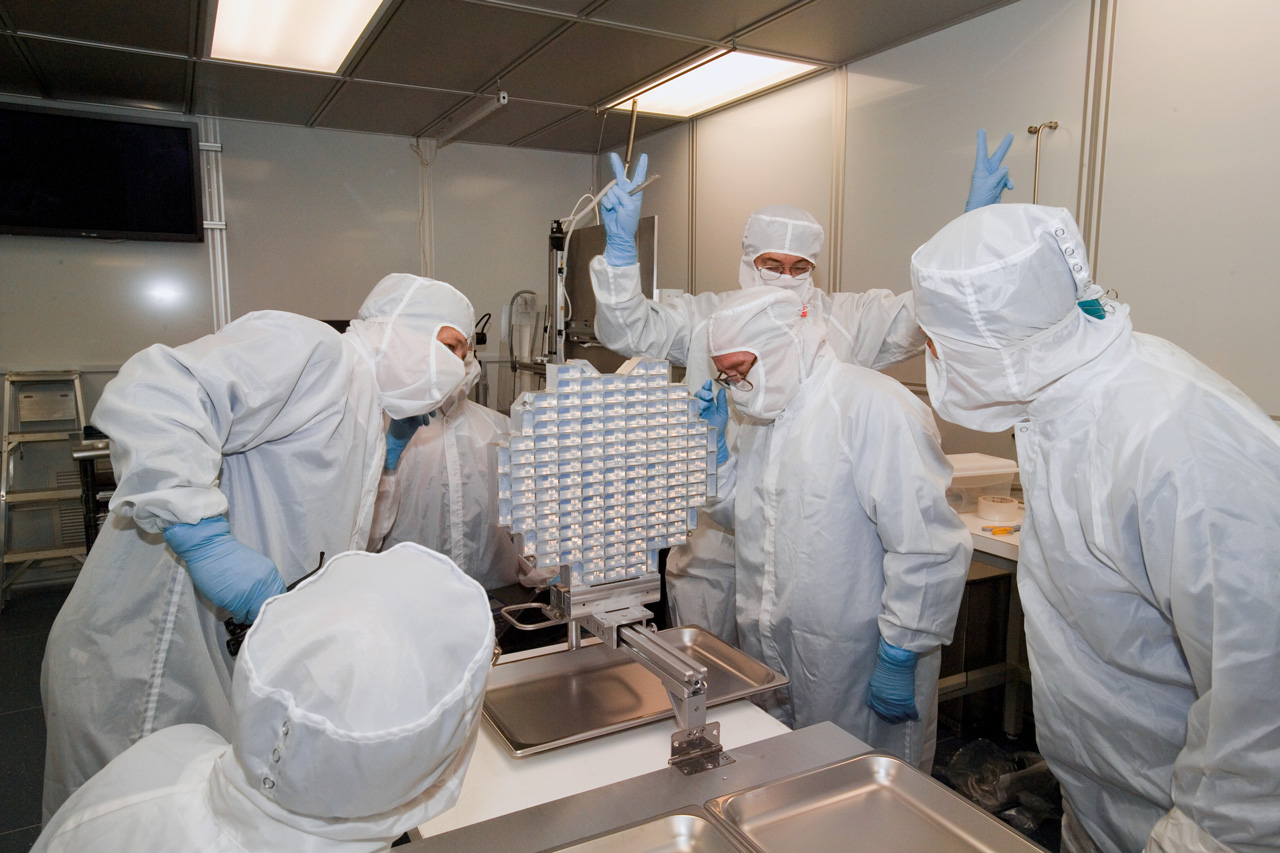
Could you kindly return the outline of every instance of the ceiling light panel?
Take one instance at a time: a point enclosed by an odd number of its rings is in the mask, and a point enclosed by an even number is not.
[[[690,117],[800,76],[816,69],[815,65],[736,51],[730,51],[685,71],[680,72],[663,82],[637,95],[629,95],[612,106],[625,109],[633,99],[638,100],[639,112],[685,117]]]
[[[211,52],[211,58],[320,72],[333,73],[339,69],[383,0],[219,0]]]

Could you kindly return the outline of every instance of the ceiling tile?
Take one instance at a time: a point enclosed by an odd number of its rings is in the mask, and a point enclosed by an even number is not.
[[[1013,0],[859,0],[817,0],[738,38],[738,46],[748,50],[754,48],[838,64],[848,62],[926,34],[979,13],[1009,4]]]
[[[351,75],[357,78],[474,92],[524,54],[565,24],[555,18],[451,0],[405,0],[372,44]]]
[[[521,5],[543,10],[565,14],[577,15],[593,5],[598,6],[603,0],[521,0]]]
[[[184,112],[188,61],[129,52],[29,39],[25,39],[25,45],[35,61],[38,73],[45,82],[52,98],[151,109],[159,109]]]
[[[42,95],[38,83],[24,60],[20,55],[12,39],[0,36],[0,91],[9,94],[38,97]]]
[[[699,0],[693,4],[686,0],[614,0],[589,16],[593,20],[603,20],[715,41],[727,39],[740,30],[791,4],[795,0]]]
[[[612,95],[623,94],[635,84],[705,52],[706,48],[691,43],[590,24],[575,24],[566,32],[527,60],[502,79],[503,87],[516,97],[592,107]]]
[[[540,148],[595,153],[626,143],[630,129],[629,113],[622,111],[609,111],[603,119],[603,137],[601,131],[602,116],[585,110],[569,120],[534,136],[520,143],[520,147]],[[681,119],[641,115],[637,116],[636,139],[680,123]]]
[[[408,136],[415,136],[446,112],[462,101],[464,96],[403,87],[348,81],[329,104],[317,122],[317,126]]]
[[[188,55],[194,3],[189,0],[168,0],[164,2],[130,2],[119,0],[76,0],[72,3],[43,0],[3,0],[3,7],[17,30]]]
[[[505,145],[509,145],[520,139],[567,117],[576,111],[572,108],[513,100],[458,136],[458,141]]]
[[[273,70],[259,67],[211,62],[198,62],[195,73],[195,113],[230,118],[298,125],[306,125],[338,82],[332,78]]]

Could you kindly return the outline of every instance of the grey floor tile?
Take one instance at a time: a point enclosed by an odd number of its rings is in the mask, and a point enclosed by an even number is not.
[[[14,637],[0,637],[0,714],[41,708],[41,701],[39,686],[40,672],[47,635],[47,627],[45,632]]]
[[[38,825],[8,832],[0,832],[0,853],[28,853],[40,835],[40,826]]]
[[[0,834],[39,825],[41,820],[42,785],[44,760],[45,730],[42,710],[38,707],[33,709],[0,714],[0,743],[4,744],[4,758],[0,765]],[[9,849],[0,846],[0,851]]]
[[[15,590],[0,612],[0,638],[15,637],[33,634],[47,633],[57,613],[69,594],[71,587],[67,585],[57,587]]]

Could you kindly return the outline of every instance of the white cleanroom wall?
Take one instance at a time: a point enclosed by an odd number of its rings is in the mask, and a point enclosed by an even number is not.
[[[833,71],[697,120],[692,193],[694,200],[694,293],[737,290],[743,226],[749,213],[769,204],[789,204],[809,211],[826,230],[829,242],[832,189],[832,114],[835,92]],[[818,285],[825,287],[824,258],[819,258]]]
[[[289,311],[320,319],[350,319],[368,292],[382,276],[395,272],[420,273],[418,161],[406,138],[221,119],[220,127],[231,319],[265,308]]]
[[[1039,203],[1076,208],[1090,20],[1089,0],[1023,0],[848,66],[847,150],[842,245],[842,289],[856,291],[880,287],[903,293],[910,289],[910,257],[915,250],[964,209],[973,172],[977,129],[986,128],[991,151],[1009,131],[1015,136],[1004,161],[1016,186],[1003,194],[1004,202],[1031,202],[1034,181],[1035,137],[1027,132],[1030,126],[1057,120],[1059,128],[1042,132]],[[988,436],[938,420],[946,452],[979,452],[1014,458],[1012,431]],[[888,370],[890,374],[920,390],[924,381],[923,357]]]
[[[1280,4],[1272,0],[1222,0],[1210,4],[1185,0],[1126,0],[1117,7],[1096,264],[1098,284],[1118,291],[1120,300],[1131,304],[1134,329],[1170,339],[1234,383],[1274,417],[1280,415],[1280,338],[1274,329],[1280,313],[1280,290],[1275,273],[1280,179],[1276,140],[1280,132],[1280,53],[1274,45],[1280,28]]]

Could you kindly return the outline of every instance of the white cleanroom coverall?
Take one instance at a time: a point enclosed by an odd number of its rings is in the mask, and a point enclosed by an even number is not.
[[[443,556],[409,543],[380,554],[350,552],[330,558],[322,571],[292,591],[269,599],[246,637],[233,678],[232,713],[237,722],[231,740],[200,724],[177,725],[147,736],[121,754],[71,796],[44,829],[33,851],[174,851],[345,853],[385,852],[402,833],[453,807],[474,746],[495,637],[484,591]]]
[[[716,520],[735,531],[737,565],[736,618],[741,649],[790,677],[771,712],[794,729],[829,720],[868,743],[927,769],[933,759],[940,646],[951,641],[973,548],[969,533],[944,496],[952,475],[930,411],[897,381],[867,369],[842,363],[824,346],[820,326],[802,321],[800,303],[792,294],[764,287],[730,298],[708,323],[711,354],[750,351],[758,357],[747,376],[751,389],[736,384],[729,392],[740,411],[748,416],[739,433],[737,456],[722,466],[719,500],[708,508]],[[915,705],[921,720],[891,725],[866,706],[880,638],[919,655],[915,676]]]
[[[1031,667],[1039,747],[1059,781],[1075,821],[1064,820],[1064,849],[1218,851],[1258,852],[1280,848],[1280,537],[1280,428],[1230,383],[1166,340],[1132,332],[1127,305],[1108,302],[1104,318],[1087,317],[1076,303],[1097,299],[1079,231],[1066,209],[1007,204],[979,209],[952,222],[916,252],[911,265],[920,321],[938,351],[927,364],[930,398],[941,417],[986,432],[1014,428],[1027,513],[1022,525],[1018,576]]]
[[[320,556],[366,546],[384,452],[383,411],[400,418],[434,409],[464,378],[462,362],[434,338],[445,324],[469,334],[473,324],[470,302],[446,283],[393,274],[376,285],[345,334],[305,317],[274,311],[250,313],[216,333],[179,347],[153,346],[132,357],[105,389],[91,420],[112,439],[112,460],[117,480],[110,515],[48,637],[41,682],[47,731],[44,803],[46,821],[73,790],[138,739],[169,725],[198,722],[227,737],[232,731],[229,698],[232,662],[225,648],[224,614],[195,590],[188,571],[161,537],[164,528],[226,514],[234,537],[272,560],[287,584],[317,567]]]
[[[794,207],[773,204],[749,215],[744,231],[738,277],[740,287],[776,286],[794,290],[808,307],[807,318],[824,324],[829,350],[841,361],[879,369],[919,354],[925,341],[914,319],[911,294],[879,289],[858,293],[826,293],[813,285],[812,275],[799,280],[787,275],[765,283],[753,263],[763,253],[782,253],[817,262],[824,240],[823,228],[809,213]],[[706,320],[732,293],[682,294],[660,303],[642,295],[639,266],[610,267],[602,255],[593,259],[590,267],[597,308],[595,323],[596,335],[605,346],[623,355],[659,357],[686,367],[685,383],[695,391],[716,374],[707,351]],[[666,580],[674,624],[698,624],[732,643],[733,637],[733,539],[700,513],[699,522],[687,545],[673,548],[668,557]],[[731,418],[730,445],[736,428]]]
[[[510,418],[467,399],[467,394],[480,377],[480,365],[471,355],[467,358],[467,379],[440,407],[430,423],[418,429],[403,452],[394,472],[385,472],[380,485],[373,526],[377,540],[371,547],[386,549],[402,542],[416,542],[449,556],[466,573],[489,590],[516,583],[529,572],[506,530],[497,526],[497,451],[499,442],[510,432]]]

